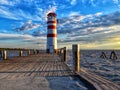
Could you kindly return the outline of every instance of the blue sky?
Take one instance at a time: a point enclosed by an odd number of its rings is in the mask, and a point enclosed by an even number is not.
[[[46,20],[46,15],[50,12],[55,12],[59,21],[59,23],[57,27],[58,37],[58,48],[66,46],[70,49],[72,44],[80,44],[81,49],[120,49],[120,0],[0,0],[0,48],[30,48],[45,49],[46,47],[46,40],[47,30],[46,25],[47,27]]]

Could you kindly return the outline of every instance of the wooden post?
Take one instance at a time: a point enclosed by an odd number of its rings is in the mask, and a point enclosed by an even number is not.
[[[73,46],[72,44],[73,57],[73,65],[74,63],[73,67],[75,68],[73,68],[75,72],[76,71],[79,72],[80,70],[80,54],[79,45],[78,44],[74,44]]]
[[[33,56],[33,50],[31,48],[31,53]]]
[[[19,55],[20,56],[22,56],[23,52],[24,51],[20,50]]]
[[[7,51],[5,49],[3,52],[3,60],[6,60],[7,58]]]
[[[33,50],[33,54],[36,54],[36,52],[37,51]]]
[[[105,59],[106,58],[107,58],[105,53],[103,51],[100,57],[101,58]]]
[[[60,49],[60,56],[62,53],[62,49]]]
[[[28,50],[28,54],[29,56],[31,52],[29,51],[31,50]]]
[[[2,58],[2,51],[0,49],[0,58]]]
[[[33,50],[33,56],[35,54],[35,50]]]
[[[117,60],[117,53],[116,55],[115,51],[112,51],[110,56],[110,60],[111,59]]]
[[[66,47],[63,48],[63,53],[64,55],[63,56],[64,62],[67,62],[67,58],[66,55],[67,57],[66,51]]]

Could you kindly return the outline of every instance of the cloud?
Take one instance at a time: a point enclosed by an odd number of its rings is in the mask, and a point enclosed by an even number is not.
[[[43,25],[35,23],[33,23],[32,20],[28,20],[27,22],[23,24],[20,28],[15,28],[14,30],[18,31],[31,30],[38,28]]]
[[[109,38],[111,37],[115,37],[120,35],[120,30],[119,32],[120,25],[119,27],[120,21],[120,12],[116,12],[105,15],[101,12],[99,12],[95,14],[86,15],[84,16],[80,15],[72,16],[68,18],[66,18],[62,20],[61,19],[60,27],[62,28],[58,29],[58,33],[64,35],[66,35],[66,39],[65,37],[63,41],[63,39],[59,39],[59,41],[58,42],[62,44],[65,43],[78,43],[83,45],[84,48],[84,45],[88,48],[92,48],[92,47],[88,47],[84,44],[93,44],[91,45],[94,46],[96,45],[96,47],[93,47],[94,48],[98,48],[99,44],[104,45],[104,43],[108,43],[109,42]],[[104,47],[99,46],[102,48]],[[111,40],[110,42],[112,42]]]
[[[78,32],[82,35],[83,33],[83,36],[86,31],[88,32],[85,34],[88,34],[94,30],[95,28],[102,27],[106,27],[114,25],[119,25],[120,21],[120,12],[116,12],[111,14],[106,15],[102,15],[102,13],[98,13],[91,15],[82,16],[80,15],[69,17],[67,20],[67,18],[63,20],[61,20],[61,22],[59,26],[62,28],[57,31],[61,33],[67,32],[70,33],[77,31],[76,32],[80,31]]]
[[[34,36],[38,36],[36,37],[42,36],[46,36],[47,34],[48,33],[44,30],[36,30],[38,31],[35,31],[31,34]]]
[[[21,2],[19,1],[21,0],[16,0],[12,1],[8,0],[0,0],[0,4],[2,5],[13,6],[17,3]]]
[[[80,15],[79,12],[70,12],[69,15],[69,17],[73,16]]]
[[[0,10],[1,13],[0,14],[1,17],[3,17],[16,20],[21,19],[17,17],[16,18],[15,14],[14,14],[10,12],[9,11],[6,7],[1,7]]]
[[[112,1],[116,4],[119,4],[119,0],[114,0]]]
[[[77,1],[75,0],[71,0],[71,5],[76,5],[77,3]]]
[[[0,0],[0,3],[3,4],[8,4],[8,1],[6,0]]]
[[[41,21],[43,14],[42,15],[43,11],[39,11],[38,5],[36,4],[34,5],[32,0],[30,1],[23,1],[23,2],[20,0],[8,1],[10,0],[4,0],[0,1],[0,13],[1,11],[0,16],[1,17],[17,20],[24,20],[28,19],[36,21]],[[40,9],[43,10],[43,8]]]
[[[49,5],[49,6],[45,13],[45,20],[47,20],[47,17],[48,13],[52,12],[56,12],[57,8],[57,6],[55,5],[51,6],[53,5]]]
[[[6,34],[0,33],[0,44],[1,42],[0,47],[7,48],[5,47],[10,48],[32,48],[36,49],[34,48],[40,49],[40,47],[41,45],[43,50],[45,47],[44,45],[46,44],[46,37],[41,36],[37,37],[31,36],[32,35],[23,34],[25,35],[17,34]]]

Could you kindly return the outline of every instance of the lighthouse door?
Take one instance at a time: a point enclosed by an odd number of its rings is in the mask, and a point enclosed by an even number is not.
[[[54,53],[54,45],[51,45],[50,48],[50,53]]]

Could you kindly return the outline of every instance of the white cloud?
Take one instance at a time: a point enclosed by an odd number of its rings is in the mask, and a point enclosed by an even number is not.
[[[0,3],[3,4],[8,4],[8,0],[0,0]]]
[[[59,40],[61,44],[62,43],[70,43],[77,42],[82,44],[91,43],[107,43],[109,38],[109,37],[119,35],[120,31],[119,32],[120,25],[119,27],[120,20],[119,15],[120,17],[120,13],[118,12],[113,13],[111,14],[105,15],[101,12],[99,12],[95,14],[91,14],[84,16],[78,15],[74,16],[74,15],[68,18],[63,19],[61,23],[61,28],[63,29],[58,30],[59,35],[60,34],[64,34],[62,35],[66,34],[68,36],[63,40]]]
[[[46,37],[41,36],[39,37],[34,37],[30,35],[24,34],[25,35],[17,34],[6,34],[0,33],[0,44],[1,42],[0,47],[3,48],[32,48],[36,49],[34,48],[39,49],[45,49],[45,48],[46,44],[45,46],[46,42]],[[43,48],[40,47],[41,45],[42,47]]]
[[[55,6],[53,6],[49,5],[49,8],[44,12],[43,19],[46,20],[47,20],[47,17],[48,13],[52,12],[56,12],[57,8],[56,4]]]
[[[95,14],[95,16],[99,16],[103,14],[102,12],[99,12]]]
[[[49,8],[46,13],[47,14],[51,12],[56,12],[57,8],[57,6],[53,6],[49,5]]]
[[[0,4],[9,6],[13,6],[21,2],[19,1],[21,0],[12,0],[14,1],[6,0],[0,0]]]
[[[33,23],[32,20],[28,20],[27,22],[23,23],[21,27],[19,28],[15,28],[16,31],[22,31],[27,30],[31,30],[41,27],[39,26],[43,26],[41,24]]]
[[[25,23],[28,24],[32,24],[32,20],[29,20]]]
[[[7,40],[14,40],[12,39],[20,40],[27,41],[30,40],[28,41],[38,42],[42,41],[45,42],[46,38],[47,37],[42,36],[36,37],[26,34],[23,35],[19,34],[10,34],[0,33],[0,40],[4,39],[2,40],[6,39]]]
[[[72,0],[71,3],[71,5],[76,5],[77,3],[77,1],[76,0]]]
[[[21,20],[30,19],[36,21],[41,21],[42,19],[43,13],[42,15],[43,11],[40,11],[39,7],[38,9],[36,8],[35,10],[40,13],[34,14],[36,13],[32,14],[30,12],[26,12],[24,9],[18,8],[16,9],[17,6],[15,2],[15,5],[11,7],[12,6],[9,6],[5,7],[7,6],[2,6],[1,4],[0,9],[0,16],[5,18],[17,20]],[[43,10],[42,8],[41,10]],[[14,9],[14,7],[15,7],[15,8]]]
[[[73,16],[80,15],[79,12],[70,12],[69,15],[69,17]]]
[[[119,0],[113,0],[114,3],[117,4],[119,3]]]
[[[0,13],[1,11],[0,15],[3,17],[16,20],[21,19],[14,14],[15,13],[10,12],[7,8],[3,7],[1,8],[0,9]]]

